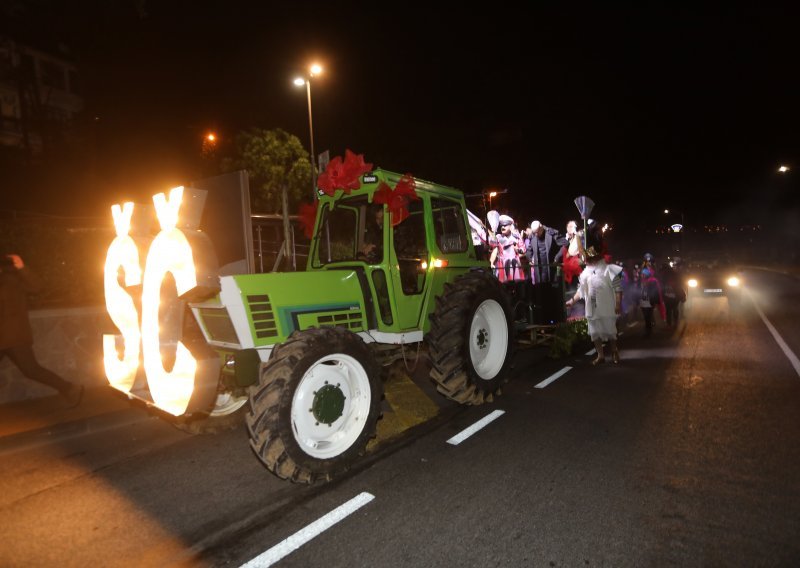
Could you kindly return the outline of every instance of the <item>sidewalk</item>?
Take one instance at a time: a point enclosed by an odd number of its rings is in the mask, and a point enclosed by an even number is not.
[[[81,404],[70,409],[60,396],[21,401],[0,405],[0,455],[97,431],[113,428],[151,418],[153,416],[140,404],[132,403],[123,395],[110,387],[98,387],[85,390]]]

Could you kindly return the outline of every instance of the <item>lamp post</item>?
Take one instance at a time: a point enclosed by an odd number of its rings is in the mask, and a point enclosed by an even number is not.
[[[491,210],[492,202],[492,198],[498,195],[496,191],[492,191],[488,193],[488,208],[489,212]]]
[[[681,222],[678,226],[678,224],[670,225],[673,232],[679,233],[679,252],[683,253],[683,241],[684,239],[683,235],[685,231],[684,216],[683,211],[679,211]],[[664,215],[670,215],[670,209],[664,209]]]
[[[294,79],[294,84],[299,87],[305,85],[307,93],[308,114],[310,138],[310,159],[312,171],[312,200],[316,198],[316,173],[315,158],[312,114],[311,91],[311,78],[322,73],[322,67],[317,64],[312,64],[309,68],[309,73],[307,77],[298,77]]]

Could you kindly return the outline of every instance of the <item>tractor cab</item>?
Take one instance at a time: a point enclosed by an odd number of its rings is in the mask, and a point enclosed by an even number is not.
[[[372,299],[377,313],[377,330],[389,332],[423,329],[428,319],[422,317],[429,306],[428,299],[432,290],[441,288],[451,259],[456,268],[468,260],[474,263],[475,253],[467,237],[464,207],[460,192],[416,179],[415,198],[406,200],[402,208],[379,202],[378,194],[381,183],[395,185],[402,176],[379,170],[363,175],[361,188],[348,194],[338,194],[333,197],[321,196],[308,267],[308,271],[355,269],[363,281],[366,296]]]

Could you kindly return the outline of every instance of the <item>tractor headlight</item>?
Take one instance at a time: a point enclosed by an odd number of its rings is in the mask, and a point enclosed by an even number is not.
[[[735,276],[732,276],[727,279],[727,284],[732,287],[736,287],[739,286],[740,282],[739,278]]]
[[[697,287],[698,283],[698,282],[696,279],[692,278],[688,280],[688,285],[690,288],[694,288]]]

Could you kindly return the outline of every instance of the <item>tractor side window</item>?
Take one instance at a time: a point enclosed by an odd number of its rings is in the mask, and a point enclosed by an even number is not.
[[[316,237],[318,242],[316,262],[320,265],[336,262],[355,260],[357,251],[356,247],[358,231],[358,210],[350,207],[345,207],[340,204],[333,208],[327,205],[323,213],[323,222],[319,224],[319,231]]]
[[[398,261],[402,290],[406,295],[422,293],[424,285],[426,271],[422,270],[422,262],[428,260],[428,253],[424,217],[424,207],[423,200],[413,201],[409,204],[409,217],[394,227],[394,247]]]
[[[468,247],[467,232],[463,216],[463,210],[460,203],[445,199],[431,199],[435,235],[437,246],[442,253],[451,253],[466,252]]]

